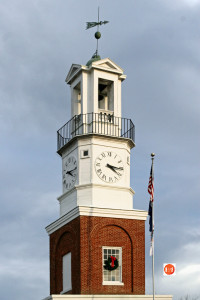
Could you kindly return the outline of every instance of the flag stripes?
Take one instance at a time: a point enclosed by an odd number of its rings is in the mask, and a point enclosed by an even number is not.
[[[151,168],[148,187],[148,192],[150,195],[150,201],[153,201],[154,199],[154,178],[153,174],[152,165]]]
[[[154,229],[154,228],[152,212],[153,208],[154,194],[154,182],[153,165],[153,160],[152,163],[150,174],[148,188],[148,192],[150,195],[149,207],[148,211],[149,219],[149,230],[152,234]]]

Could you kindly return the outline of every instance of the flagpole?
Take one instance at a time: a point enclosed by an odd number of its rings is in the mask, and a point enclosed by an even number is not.
[[[151,238],[152,246],[152,277],[153,293],[153,300],[155,300],[155,289],[154,272],[154,197],[152,200],[152,234],[151,232],[152,236]],[[152,165],[152,175],[154,181],[154,170],[153,168],[155,153],[151,153]]]

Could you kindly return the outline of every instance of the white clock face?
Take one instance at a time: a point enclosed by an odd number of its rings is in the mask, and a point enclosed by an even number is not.
[[[120,156],[113,152],[109,151],[104,151],[96,158],[95,163],[95,167],[96,173],[100,179],[108,183],[114,183],[118,181],[122,177],[124,172],[124,168],[122,160],[120,157]]]
[[[74,185],[76,181],[77,175],[77,164],[76,160],[74,156],[69,156],[65,162],[64,164],[63,173],[63,184],[64,186],[67,190],[71,189]]]

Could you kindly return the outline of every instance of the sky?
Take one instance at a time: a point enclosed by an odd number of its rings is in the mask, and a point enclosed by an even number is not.
[[[151,161],[150,152],[155,152],[154,168],[155,176],[155,286],[156,294],[172,294],[175,300],[187,295],[191,298],[200,297],[200,200],[200,62],[200,0],[101,0],[74,0],[1,0],[0,5],[0,167],[0,204],[0,288],[2,300],[18,299],[23,300],[43,299],[49,295],[49,238],[44,228],[59,217],[59,205],[56,198],[62,194],[61,160],[56,151],[56,131],[70,119],[70,90],[64,81],[72,63],[85,65],[96,50],[95,29],[85,30],[86,21],[97,21],[97,7],[100,6],[100,20],[110,20],[108,24],[100,28],[102,35],[99,45],[99,52],[102,58],[108,57],[122,68],[127,77],[122,86],[122,103],[123,117],[132,119],[136,127],[136,145],[131,154],[131,186],[134,190],[134,209],[148,210],[149,197],[147,190]],[[147,220],[146,225],[146,294],[152,294],[151,267],[151,258],[149,254],[150,239]],[[164,263],[176,263],[176,276],[164,278],[162,268]]]

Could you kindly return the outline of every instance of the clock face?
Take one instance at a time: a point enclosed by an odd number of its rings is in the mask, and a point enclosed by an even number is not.
[[[77,175],[77,164],[76,160],[74,156],[69,156],[65,162],[64,164],[63,173],[63,184],[64,186],[67,190],[71,189],[74,185],[76,181]]]
[[[120,157],[120,156],[113,152],[109,151],[104,151],[96,158],[95,163],[95,167],[96,173],[100,179],[108,183],[114,183],[118,181],[122,177],[124,172],[124,168],[122,160]]]

